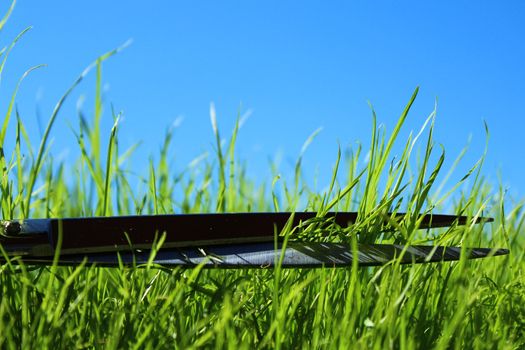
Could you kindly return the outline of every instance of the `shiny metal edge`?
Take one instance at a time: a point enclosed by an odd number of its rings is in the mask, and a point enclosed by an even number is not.
[[[285,268],[298,267],[312,268],[323,267],[343,267],[353,266],[355,252],[357,255],[357,266],[372,266],[383,265],[397,260],[402,264],[439,262],[460,260],[462,254],[467,254],[468,259],[481,258],[507,254],[509,250],[503,249],[477,248],[468,249],[456,247],[384,245],[359,245],[357,252],[353,251],[348,245],[336,243],[310,243],[290,242],[284,250],[282,244],[275,249],[274,243],[257,243],[199,248],[164,249],[158,251],[152,263],[166,267],[175,267],[192,268],[201,265],[205,268],[269,268],[279,265]],[[78,265],[84,262],[89,265],[116,267],[120,262],[128,266],[138,266],[147,264],[151,254],[151,250],[138,250],[134,252],[121,252],[60,256],[59,265]],[[26,256],[18,258],[26,264],[51,264],[53,259],[44,257],[31,257]]]

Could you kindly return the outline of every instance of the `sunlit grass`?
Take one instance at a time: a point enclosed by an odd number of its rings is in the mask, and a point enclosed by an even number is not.
[[[119,148],[119,114],[101,103],[102,64],[120,48],[100,57],[83,72],[58,102],[37,149],[32,148],[23,120],[14,107],[18,85],[5,114],[0,135],[1,195],[2,218],[182,213],[299,210],[360,212],[358,222],[347,229],[330,228],[328,239],[342,241],[355,246],[355,242],[426,242],[467,246],[510,247],[511,256],[450,263],[402,266],[397,262],[375,268],[242,270],[160,269],[149,266],[142,269],[124,268],[112,269],[89,266],[69,267],[35,267],[6,263],[0,266],[0,348],[200,348],[391,348],[436,348],[515,349],[525,347],[525,294],[523,290],[523,231],[525,216],[522,202],[505,209],[500,191],[492,189],[481,177],[483,156],[457,184],[447,183],[451,169],[442,169],[445,154],[432,138],[436,112],[431,112],[421,129],[402,141],[398,137],[417,94],[415,90],[392,132],[378,126],[373,111],[371,144],[363,149],[336,151],[332,178],[325,192],[314,192],[303,178],[302,152],[290,177],[276,175],[270,183],[246,177],[246,164],[235,155],[239,121],[225,139],[213,106],[209,109],[216,142],[208,157],[198,157],[182,171],[172,171],[169,154],[173,130],[168,128],[159,156],[140,162],[148,165],[138,181],[129,175],[128,167],[136,145],[124,150]],[[48,140],[64,101],[92,69],[96,75],[94,116],[79,115],[78,129],[74,130],[80,155],[74,164],[54,162]],[[475,217],[493,216],[495,223],[438,230],[434,232],[418,230],[418,214],[441,211],[445,202],[454,202],[447,212]],[[319,240],[322,225],[314,223],[302,232],[291,231],[291,238]],[[102,110],[112,117],[110,135],[101,134]],[[403,221],[385,224],[386,213],[408,212]],[[4,145],[6,133],[16,132],[14,145]],[[404,144],[402,154],[393,154],[394,143]],[[0,58],[5,59],[13,46],[7,47]],[[315,133],[304,144],[314,141]]]

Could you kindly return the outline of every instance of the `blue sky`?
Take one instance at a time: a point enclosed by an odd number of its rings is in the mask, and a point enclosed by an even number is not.
[[[483,152],[485,142],[484,119],[490,128],[490,143],[484,174],[496,184],[499,176],[510,194],[519,198],[524,196],[525,150],[524,124],[525,78],[525,3],[518,1],[499,2],[435,1],[364,1],[302,2],[280,1],[253,2],[215,1],[36,1],[20,0],[0,37],[2,45],[8,44],[18,32],[30,25],[34,27],[17,46],[10,57],[0,89],[0,100],[4,108],[17,79],[27,68],[40,63],[48,64],[24,81],[18,99],[19,112],[35,139],[39,134],[38,116],[45,123],[58,99],[81,71],[99,55],[133,38],[133,44],[104,64],[105,101],[104,126],[108,133],[111,126],[109,103],[125,114],[120,133],[123,143],[143,142],[134,162],[158,151],[165,129],[182,116],[182,123],[176,131],[173,152],[176,162],[185,164],[203,152],[212,150],[213,137],[209,119],[210,101],[216,105],[219,125],[224,135],[228,136],[239,110],[252,113],[239,134],[238,155],[248,162],[249,171],[256,176],[268,176],[268,159],[283,154],[282,173],[292,172],[289,162],[297,157],[304,141],[320,126],[324,129],[306,152],[304,170],[327,182],[340,143],[343,147],[361,142],[367,148],[371,126],[370,101],[376,110],[379,122],[391,129],[416,86],[420,86],[420,93],[402,135],[418,130],[438,100],[435,139],[448,151],[445,166],[449,166],[470,138],[470,149],[458,176],[472,165]],[[54,155],[75,152],[76,143],[69,125],[77,126],[76,103],[81,94],[85,96],[85,109],[88,113],[93,106],[94,81],[93,75],[83,83],[61,113],[53,131]],[[0,7],[4,13],[9,3],[4,1]]]

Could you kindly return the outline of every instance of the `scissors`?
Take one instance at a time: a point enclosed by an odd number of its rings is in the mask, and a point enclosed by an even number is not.
[[[378,244],[318,242],[303,240],[311,225],[319,224],[321,236],[327,227],[347,228],[358,220],[358,212],[331,212],[321,216],[315,212],[180,214],[101,217],[10,220],[0,221],[0,260],[35,265],[77,265],[82,264],[112,267],[124,265],[135,266],[151,263],[167,267],[241,268],[288,267],[301,267],[305,268],[383,265],[396,259],[402,264],[435,262],[459,260],[462,254],[471,259],[509,254],[509,250],[500,248],[470,248],[424,245]],[[428,229],[489,222],[492,218],[479,218],[471,220],[465,216],[424,214],[418,217],[419,229]],[[304,230],[303,235],[280,235],[286,228]],[[401,221],[405,213],[385,215],[385,223],[389,220]]]

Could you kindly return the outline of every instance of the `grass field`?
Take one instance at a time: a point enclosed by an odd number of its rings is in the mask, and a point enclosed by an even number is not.
[[[280,348],[518,349],[525,348],[525,312],[523,228],[525,217],[523,202],[504,201],[501,189],[493,189],[482,177],[483,158],[457,183],[449,183],[451,169],[443,169],[444,150],[437,147],[432,135],[434,115],[406,141],[397,138],[418,91],[412,96],[394,129],[387,133],[372,121],[372,142],[366,149],[342,150],[334,156],[333,180],[322,194],[312,191],[305,180],[299,157],[294,174],[280,178],[276,175],[270,183],[246,177],[246,161],[237,158],[235,148],[238,126],[224,140],[212,109],[212,126],[217,139],[212,157],[197,159],[181,171],[174,171],[169,152],[172,131],[168,130],[161,150],[138,179],[129,172],[134,149],[119,149],[119,116],[113,112],[114,125],[109,135],[102,135],[101,65],[118,50],[105,54],[85,70],[57,104],[43,137],[35,148],[27,136],[23,120],[15,111],[16,89],[8,102],[0,135],[2,219],[165,213],[301,210],[327,211],[358,210],[359,222],[328,239],[336,241],[423,243],[511,248],[511,255],[474,261],[402,266],[395,261],[385,266],[372,268],[239,270],[164,269],[155,267],[114,269],[93,267],[34,267],[7,263],[0,265],[0,348]],[[80,157],[73,165],[54,162],[48,140],[63,102],[87,74],[97,74],[94,115],[80,116],[76,135]],[[417,230],[417,214],[443,211],[476,217],[481,215],[495,217],[494,223],[429,231]],[[408,212],[401,225],[383,225],[385,212]],[[10,50],[10,45],[1,54],[0,75]],[[406,144],[401,154],[392,154],[394,143]],[[5,144],[7,134],[16,133],[14,144]],[[314,239],[314,233],[304,232],[302,239]]]

